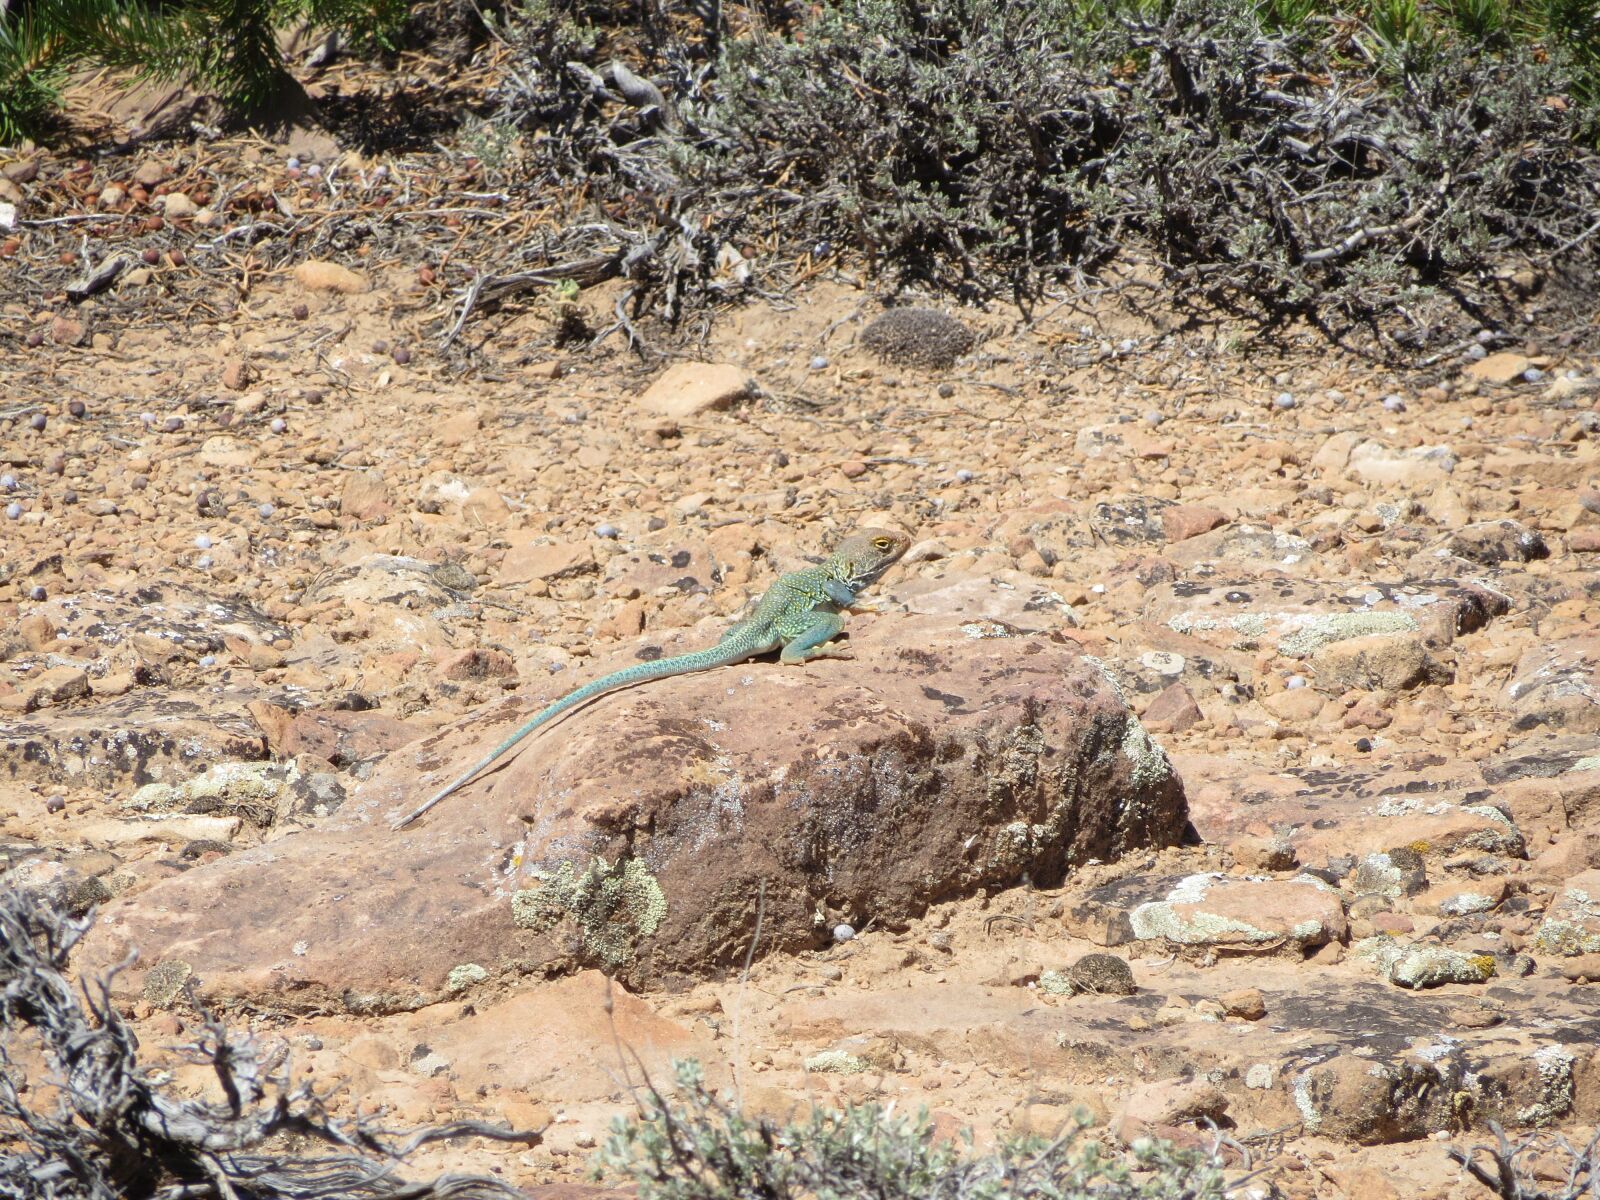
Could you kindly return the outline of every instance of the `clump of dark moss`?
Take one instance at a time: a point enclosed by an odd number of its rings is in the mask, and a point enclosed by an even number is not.
[[[861,334],[860,344],[884,361],[933,370],[947,370],[963,355],[969,352],[978,341],[977,333],[960,320],[933,309],[913,307],[891,308],[871,322]]]

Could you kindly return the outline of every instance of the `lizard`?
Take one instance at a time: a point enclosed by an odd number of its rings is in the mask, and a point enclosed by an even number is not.
[[[531,733],[573,708],[603,694],[641,682],[731,665],[778,649],[781,664],[799,664],[820,657],[850,658],[849,652],[833,641],[844,627],[843,611],[857,604],[857,597],[902,557],[910,543],[901,533],[865,528],[844,539],[820,564],[782,574],[767,590],[749,617],[732,625],[714,647],[630,666],[603,676],[572,691],[542,709],[497,746],[491,753],[392,826],[396,831],[410,824],[497,762]]]

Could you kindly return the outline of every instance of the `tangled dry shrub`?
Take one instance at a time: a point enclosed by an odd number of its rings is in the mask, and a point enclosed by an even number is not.
[[[847,252],[892,287],[919,284],[969,301],[1011,295],[1025,304],[1054,284],[1082,281],[1118,258],[1154,262],[1182,306],[1239,313],[1269,324],[1300,317],[1335,323],[1388,321],[1415,342],[1438,335],[1419,306],[1444,298],[1475,325],[1510,311],[1494,272],[1513,256],[1580,279],[1600,268],[1600,161],[1593,149],[1600,109],[1586,85],[1595,64],[1565,43],[1455,36],[1399,11],[1416,0],[1376,0],[1363,18],[1316,19],[1318,0],[838,0],[775,22],[751,6],[734,26],[720,5],[644,6],[654,18],[631,24],[599,3],[563,8],[538,0],[507,28],[522,66],[504,90],[499,121],[517,128],[528,151],[515,175],[524,184],[583,196],[564,235],[539,248],[543,264],[613,245],[615,271],[633,280],[632,305],[673,318],[736,293],[747,280],[728,270],[729,248],[761,248],[769,262]]]
[[[535,1136],[467,1122],[421,1130],[399,1144],[366,1123],[348,1123],[332,1118],[310,1086],[264,1069],[251,1038],[234,1035],[208,1015],[188,1055],[214,1069],[224,1100],[180,1098],[163,1086],[163,1075],[139,1061],[139,1040],[109,996],[109,980],[88,980],[78,992],[64,974],[71,951],[90,926],[91,917],[69,918],[43,895],[0,887],[0,1196],[9,1200],[126,1200],[132,1196],[170,1200],[298,1200],[334,1196],[365,1200],[510,1200],[522,1194],[489,1176],[446,1175],[430,1183],[409,1183],[396,1172],[405,1154],[427,1141],[470,1135],[525,1142]],[[306,1144],[322,1144],[329,1153],[306,1154]],[[41,1060],[49,1071],[29,1070]]]

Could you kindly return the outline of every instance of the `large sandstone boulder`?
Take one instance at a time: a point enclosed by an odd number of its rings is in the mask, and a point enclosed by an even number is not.
[[[1180,840],[1188,825],[1181,783],[1099,667],[1048,634],[1021,634],[995,622],[915,617],[853,622],[855,659],[785,667],[769,660],[659,681],[603,698],[529,739],[504,767],[452,796],[403,833],[388,824],[483,755],[519,723],[578,679],[549,685],[392,756],[328,823],[200,867],[105,909],[90,957],[112,962],[131,944],[141,948],[143,965],[186,963],[208,997],[265,1008],[379,1011],[411,1008],[500,977],[601,967],[640,987],[733,969],[748,955],[760,919],[759,954],[822,945],[838,924],[892,926],[941,899],[1029,880],[1048,887],[1081,863]]]

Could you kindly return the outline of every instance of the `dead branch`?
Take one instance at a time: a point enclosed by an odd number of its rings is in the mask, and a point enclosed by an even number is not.
[[[64,975],[70,953],[92,924],[92,915],[71,919],[40,893],[0,891],[0,1151],[0,1196],[10,1200],[120,1200],[134,1194],[173,1200],[306,1200],[335,1195],[370,1200],[507,1200],[523,1194],[494,1178],[448,1174],[428,1183],[410,1183],[396,1173],[405,1155],[426,1142],[463,1136],[530,1142],[540,1135],[467,1122],[420,1130],[398,1145],[370,1124],[334,1119],[309,1084],[291,1082],[286,1063],[275,1074],[262,1069],[252,1037],[231,1034],[216,1017],[203,1012],[200,1037],[185,1052],[215,1070],[223,1100],[179,1099],[165,1092],[137,1059],[138,1040],[111,999],[111,976],[84,981],[80,996]],[[50,1066],[50,1078],[32,1079],[13,1052],[25,1038]],[[333,1149],[314,1157],[283,1148],[289,1134]]]

